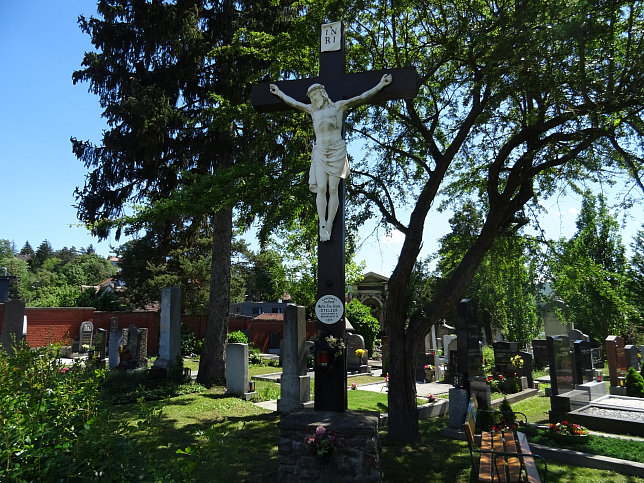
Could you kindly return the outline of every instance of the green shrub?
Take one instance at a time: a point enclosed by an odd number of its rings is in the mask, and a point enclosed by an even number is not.
[[[240,330],[228,333],[227,343],[241,343],[248,344],[248,339],[246,335],[241,331],[238,331]]]
[[[632,366],[628,370],[625,380],[626,391],[628,396],[637,397],[644,397],[644,379]]]
[[[10,356],[0,349],[0,481],[72,481],[102,479],[110,481],[125,481],[145,470],[154,473],[154,468],[148,464],[150,452],[142,449],[131,436],[131,429],[127,423],[115,420],[102,408],[99,387],[104,378],[104,371],[85,367],[78,362],[71,367],[64,367],[58,357],[58,347],[50,346],[31,350],[24,342],[16,345],[14,355]]]
[[[249,363],[258,365],[263,363],[263,360],[260,354],[261,354],[260,350],[251,344],[249,347]]]
[[[364,337],[365,347],[370,355],[372,354],[375,339],[380,329],[379,321],[371,315],[370,309],[355,298],[345,305],[346,317],[354,328],[356,333]]]
[[[197,339],[196,334],[190,329],[186,326],[182,324],[181,329],[181,352],[182,356],[186,357],[190,357],[200,355],[204,341]]]

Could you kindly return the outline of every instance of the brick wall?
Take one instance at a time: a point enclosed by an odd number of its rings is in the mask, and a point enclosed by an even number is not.
[[[93,307],[78,308],[74,307],[64,308],[49,308],[25,308],[28,321],[27,342],[31,347],[38,347],[57,342],[69,345],[74,338],[78,339],[81,323],[85,321],[93,322],[95,330],[102,328],[109,332],[111,317],[117,317],[119,330],[133,325],[148,329],[148,355],[158,355],[159,329],[159,312],[107,312],[95,311]],[[269,344],[269,333],[278,331],[281,339],[283,332],[283,320],[255,320],[249,317],[237,316],[230,316],[228,323],[229,332],[240,330],[249,336],[249,341],[263,352],[268,352]],[[198,339],[204,338],[206,334],[206,317],[182,315],[182,322],[195,333]],[[308,321],[306,329],[307,338],[311,339],[316,334],[316,322]],[[4,312],[4,304],[0,303],[0,329],[1,331]]]

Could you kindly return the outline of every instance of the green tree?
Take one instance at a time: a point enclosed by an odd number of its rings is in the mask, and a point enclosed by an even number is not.
[[[635,326],[639,324],[641,326],[644,319],[644,230],[639,230],[636,235],[631,245],[633,251],[633,255],[628,270],[628,280],[627,282],[631,304],[635,309],[634,319],[631,325]],[[633,341],[636,343],[639,341]]]
[[[294,156],[275,143],[275,130],[269,128],[270,120],[257,117],[248,104],[251,83],[269,74],[278,72],[273,61],[296,57],[287,53],[288,37],[281,34],[287,27],[286,21],[294,12],[287,1],[285,7],[274,1],[232,2],[193,1],[183,2],[138,2],[131,0],[102,0],[97,3],[100,18],[80,19],[81,28],[89,35],[98,52],[86,53],[82,69],[74,73],[74,82],[89,81],[91,90],[99,96],[109,126],[99,146],[73,139],[74,152],[90,170],[85,186],[78,190],[78,216],[100,237],[105,237],[131,201],[149,207],[135,219],[135,228],[141,228],[140,220],[152,225],[163,247],[171,246],[171,236],[180,230],[194,231],[205,223],[212,238],[207,331],[200,362],[198,381],[207,385],[224,381],[224,355],[229,299],[233,206],[241,200],[260,200],[244,215],[253,216],[266,210],[288,208],[286,203],[274,204],[265,198],[268,194],[276,198],[292,184],[288,181],[302,170],[297,164],[281,163],[284,157]],[[116,227],[117,236],[126,220]],[[285,141],[292,133],[284,133],[281,137]]]
[[[54,252],[50,243],[48,240],[44,240],[39,246],[32,258],[32,264],[31,262],[32,271],[42,267],[43,263],[49,258],[53,257]]]
[[[591,195],[586,195],[583,200],[581,210],[576,223],[578,232],[569,240],[564,240],[560,242],[551,267],[553,291],[563,298],[569,309],[560,315],[566,320],[572,322],[576,327],[592,336],[596,341],[601,342],[610,334],[622,334],[627,328],[629,316],[635,311],[629,303],[627,288],[627,262],[617,222],[611,215],[603,197],[596,198]]]
[[[539,252],[535,244],[515,230],[507,230],[498,236],[493,245],[481,262],[464,296],[476,301],[478,320],[484,330],[488,341],[493,340],[493,330],[498,330],[504,333],[507,339],[525,344],[535,337],[540,331],[540,320],[537,309],[537,275]],[[437,285],[441,286],[441,281],[448,280],[476,239],[483,225],[483,214],[470,202],[466,202],[463,206],[450,220],[451,232],[439,240],[437,271]],[[453,310],[447,318],[454,324],[456,315]]]
[[[373,351],[373,345],[380,329],[379,321],[374,317],[371,314],[370,308],[366,306],[356,299],[353,299],[345,305],[345,313],[347,318],[355,330],[355,332],[363,337],[365,342],[365,347],[370,355]]]
[[[644,39],[642,1],[587,2],[582,0],[543,2],[506,2],[410,0],[397,2],[348,4],[345,8],[350,46],[351,69],[360,70],[415,65],[419,73],[420,92],[416,99],[360,109],[349,119],[348,134],[364,139],[365,149],[353,162],[350,189],[363,204],[353,210],[359,218],[379,214],[383,222],[406,235],[396,266],[389,280],[385,324],[391,353],[388,433],[393,441],[408,442],[418,439],[413,356],[432,324],[445,316],[464,295],[477,270],[498,236],[525,223],[522,208],[542,199],[579,180],[615,180],[617,171],[633,178],[641,189],[639,149],[644,101],[644,51],[638,47]],[[424,308],[425,318],[409,319],[405,304],[411,276],[421,248],[428,214],[440,192],[455,202],[471,195],[484,214],[483,226],[456,268]]]

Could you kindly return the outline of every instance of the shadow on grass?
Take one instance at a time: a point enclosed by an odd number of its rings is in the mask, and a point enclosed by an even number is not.
[[[383,474],[383,481],[402,481],[463,482],[470,481],[471,463],[469,451],[465,442],[448,439],[439,435],[440,429],[448,425],[448,420],[443,418],[419,421],[419,440],[415,445],[394,446],[389,439],[386,431],[381,432],[382,449],[381,454],[381,462]]]

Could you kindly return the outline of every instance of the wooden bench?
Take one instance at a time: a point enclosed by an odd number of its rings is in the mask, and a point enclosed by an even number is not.
[[[547,473],[547,465],[541,457],[533,454],[524,433],[510,430],[502,431],[481,432],[480,450],[475,448],[475,435],[478,406],[476,398],[473,396],[470,400],[463,427],[470,451],[473,468],[476,468],[475,452],[480,453],[480,459],[478,475],[478,482],[517,482],[521,481],[536,482],[541,481],[534,459],[535,457],[543,460],[545,470],[544,477],[544,483]]]

